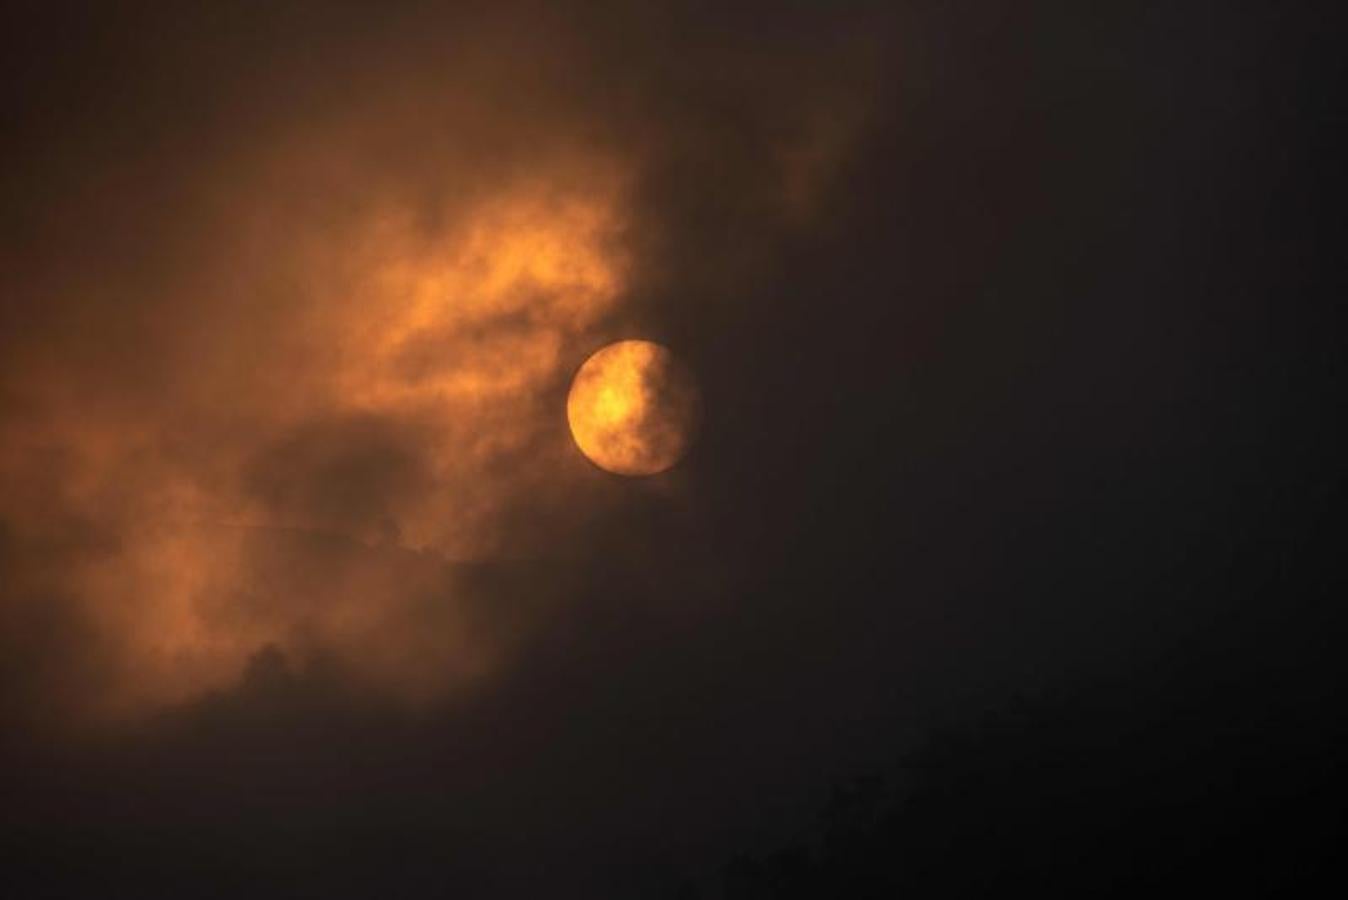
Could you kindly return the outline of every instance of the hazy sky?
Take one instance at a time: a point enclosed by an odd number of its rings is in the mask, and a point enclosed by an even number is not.
[[[0,179],[0,700],[7,832],[38,879],[78,858],[70,883],[125,885],[125,896],[310,896],[642,897],[742,850],[789,837],[834,780],[881,768],[937,726],[1095,680],[1140,678],[1218,632],[1222,660],[1293,659],[1303,652],[1285,601],[1220,599],[1234,559],[1296,541],[1339,488],[1329,430],[1330,331],[1290,309],[1327,291],[1311,198],[1332,156],[1315,131],[1327,113],[1325,28],[1273,5],[1008,3],[266,3],[11,4],[2,18],[4,150]],[[698,441],[681,465],[653,478],[616,477],[585,462],[566,427],[570,375],[598,347],[627,337],[661,341],[696,375],[705,406]]]

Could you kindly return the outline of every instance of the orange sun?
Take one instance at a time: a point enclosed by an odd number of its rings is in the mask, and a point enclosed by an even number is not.
[[[663,345],[643,340],[627,340],[608,345],[589,357],[576,373],[567,401],[568,421],[577,446],[596,465],[615,474],[633,476],[658,474],[671,468],[685,455],[694,437],[700,417],[700,398],[691,373]]]

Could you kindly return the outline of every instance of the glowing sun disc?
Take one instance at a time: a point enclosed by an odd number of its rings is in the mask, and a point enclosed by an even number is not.
[[[665,346],[645,340],[626,340],[608,345],[590,356],[575,374],[567,401],[567,417],[575,443],[585,456],[599,467],[615,474],[633,476],[658,474],[673,467],[686,453],[694,437],[700,419],[700,398],[692,374]]]

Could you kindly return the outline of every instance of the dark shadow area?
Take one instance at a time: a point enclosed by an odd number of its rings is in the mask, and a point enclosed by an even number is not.
[[[1244,549],[1225,578],[1200,585],[1209,603],[1241,607],[1277,604],[1285,617],[1222,627],[1198,641],[1179,643],[1132,678],[1071,685],[939,728],[890,770],[837,784],[813,827],[776,848],[736,855],[722,870],[719,889],[700,895],[689,881],[679,896],[717,896],[728,900],[806,898],[1053,896],[1169,896],[1174,892],[1236,896],[1310,896],[1343,886],[1338,837],[1345,797],[1341,756],[1347,721],[1338,695],[1342,676],[1333,624],[1342,582],[1330,510],[1342,500],[1341,488],[1324,519],[1288,544]]]

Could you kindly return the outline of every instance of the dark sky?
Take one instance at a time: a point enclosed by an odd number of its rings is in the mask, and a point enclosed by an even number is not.
[[[360,3],[8,3],[0,23],[0,289],[0,867],[20,898],[272,898],[872,896],[818,881],[877,866],[916,896],[982,896],[932,871],[1060,883],[1091,867],[1097,890],[1228,879],[1316,877],[1342,719],[1335,697],[1342,342],[1328,313],[1343,297],[1335,83],[1343,75],[1331,3],[995,3]],[[579,457],[562,412],[570,373],[600,345],[629,336],[664,342],[697,376],[705,410],[697,445],[676,469],[647,479],[609,476]],[[819,810],[879,778],[896,822],[860,856],[818,837]],[[1049,843],[1095,833],[1095,857],[989,854],[1023,826]]]

